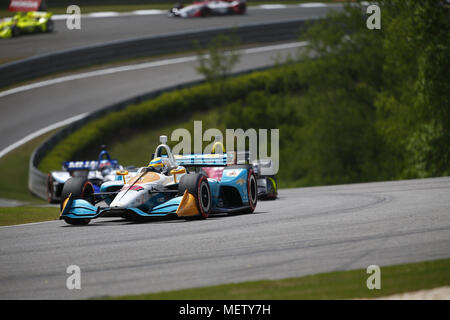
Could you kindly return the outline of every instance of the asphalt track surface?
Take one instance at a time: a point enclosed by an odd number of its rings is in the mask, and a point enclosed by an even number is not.
[[[119,219],[99,219],[84,227],[74,227],[58,221],[0,228],[0,299],[75,299],[161,291],[251,280],[282,278],[331,271],[364,268],[371,264],[386,265],[450,257],[450,177],[443,178],[282,190],[278,201],[259,202],[255,214],[213,217],[203,221],[189,221],[180,220],[146,223],[129,223]],[[195,61],[184,62],[60,83],[5,96],[0,98],[0,149],[41,128],[81,113],[93,111],[112,103],[155,89],[199,79],[194,70]],[[292,53],[294,49],[281,49],[245,55],[236,71],[273,64],[273,56]],[[81,290],[66,289],[67,269],[68,265],[78,265],[81,269]],[[199,20],[197,27],[242,17]],[[37,35],[16,40],[30,43],[51,35]],[[107,27],[109,20],[92,21],[101,29]],[[275,15],[282,11],[269,10],[263,14]],[[118,29],[114,36],[130,37],[130,33],[122,35]],[[133,36],[139,36],[140,30],[133,30]],[[80,37],[76,46],[84,45]],[[157,16],[141,18],[150,21]],[[170,23],[192,23],[181,20]],[[254,17],[251,10],[246,18]],[[112,33],[108,28],[103,34]],[[0,52],[6,47],[1,43]],[[169,31],[164,23],[164,32]],[[39,46],[30,45],[38,50]]]
[[[165,14],[143,16],[135,15],[125,15],[116,17],[94,18],[86,18],[81,20],[81,30],[68,30],[64,20],[55,21],[55,31],[50,34],[40,34],[26,35],[16,38],[0,41],[0,58],[23,58],[31,56],[107,42],[156,35],[186,31],[203,30],[208,28],[237,26],[244,24],[285,20],[300,18],[308,18],[316,16],[323,16],[331,9],[339,9],[343,6],[339,4],[330,4],[325,7],[308,8],[293,6],[283,9],[275,9],[249,8],[247,14],[243,15],[217,16],[217,17],[185,19],[170,18]]]
[[[131,223],[115,218],[93,220],[88,226],[76,227],[67,225],[62,221],[0,228],[0,299],[75,299],[152,292],[262,279],[276,279],[332,271],[365,268],[373,264],[381,266],[450,257],[450,177],[441,178],[280,190],[280,200],[259,203],[254,214],[213,217],[200,221],[179,220],[144,223]],[[81,290],[68,290],[66,286],[68,265],[78,265],[81,270]]]

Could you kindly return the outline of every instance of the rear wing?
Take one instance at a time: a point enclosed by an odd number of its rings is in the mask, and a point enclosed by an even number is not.
[[[93,160],[89,161],[71,161],[63,162],[62,168],[67,171],[88,170],[97,170],[99,167],[99,161]],[[109,160],[109,161],[112,166],[116,166],[118,165],[118,161],[116,160]]]
[[[152,160],[156,157],[168,158],[172,165],[176,164],[177,165],[195,167],[207,167],[209,166],[214,167],[231,165],[236,164],[246,164],[250,162],[250,151],[225,152],[225,148],[222,142],[216,137],[216,141],[211,150],[212,153],[206,154],[194,154],[196,153],[188,154],[172,154],[170,148],[167,144],[167,136],[162,135],[160,139],[161,144],[156,148],[155,153],[152,154]],[[216,147],[221,146],[222,152],[220,153],[216,153]]]
[[[182,166],[201,167],[206,167],[210,166],[214,167],[231,165],[236,164],[243,164],[247,163],[250,159],[250,153],[247,151],[243,152],[234,152],[207,154],[198,154],[174,155],[175,160],[177,164]]]

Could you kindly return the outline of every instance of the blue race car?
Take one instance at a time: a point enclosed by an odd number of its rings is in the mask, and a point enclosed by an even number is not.
[[[258,196],[257,182],[252,165],[236,165],[236,157],[234,153],[173,155],[168,145],[166,136],[160,136],[161,143],[155,150],[154,157],[147,167],[142,167],[132,173],[126,170],[118,170],[115,180],[102,183],[98,193],[89,180],[84,177],[71,177],[64,185],[61,197],[61,213],[60,218],[69,224],[80,225],[89,223],[93,218],[119,216],[129,220],[146,220],[181,217],[188,219],[196,218],[205,219],[211,214],[218,213],[253,212],[257,204]],[[223,174],[220,180],[209,178],[201,172],[201,168],[210,167],[224,167]]]
[[[67,161],[62,164],[62,170],[58,171],[52,171],[48,174],[47,183],[47,198],[50,203],[58,203],[61,199],[61,195],[63,187],[66,181],[73,177],[82,177],[90,181],[95,191],[99,191],[102,183],[107,181],[116,180],[116,170],[123,170],[123,167],[119,164],[117,160],[111,158],[104,144],[97,160],[77,161]],[[132,167],[127,170],[132,170]]]

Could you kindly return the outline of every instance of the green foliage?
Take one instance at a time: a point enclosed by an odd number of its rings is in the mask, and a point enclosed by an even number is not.
[[[230,74],[233,68],[240,60],[240,54],[237,49],[239,45],[239,39],[234,33],[231,37],[221,34],[213,39],[206,50],[202,48],[196,42],[198,62],[199,65],[195,68],[197,72],[205,77],[205,79],[213,85],[215,90],[223,91],[224,81],[226,77]]]
[[[214,90],[210,82],[192,87],[165,93],[155,98],[136,105],[132,105],[120,111],[110,113],[99,119],[90,122],[69,136],[58,144],[47,154],[39,165],[39,169],[45,172],[61,168],[62,161],[83,159],[87,157],[96,157],[99,145],[104,144],[110,145],[129,140],[132,135],[148,130],[152,130],[185,120],[186,116],[199,112],[206,112],[246,96],[250,92],[257,90],[277,91],[284,76],[283,69],[254,73],[224,80],[223,86],[227,89],[223,91]],[[296,87],[302,86],[297,82]]]
[[[448,175],[450,171],[450,131],[449,78],[449,9],[441,6],[439,1],[392,0],[379,2],[382,17],[381,30],[370,30],[366,28],[365,18],[361,7],[347,6],[344,12],[331,13],[328,19],[311,26],[303,36],[310,44],[307,51],[298,56],[302,62],[293,61],[269,70],[231,78],[223,77],[231,68],[220,67],[220,62],[230,66],[230,61],[222,62],[225,38],[220,39],[211,47],[217,50],[213,62],[204,62],[205,74],[211,81],[198,86],[168,93],[92,122],[59,144],[42,162],[41,169],[48,170],[59,167],[62,161],[87,154],[103,143],[120,145],[122,154],[136,152],[126,147],[137,132],[142,139],[144,133],[171,128],[178,124],[211,115],[204,125],[204,131],[209,126],[228,128],[280,129],[280,186],[301,186],[359,182]],[[221,79],[222,90],[216,90],[216,79]]]
[[[384,30],[383,49],[385,55],[383,74],[386,84],[375,99],[379,116],[378,129],[387,141],[391,157],[399,163],[398,177],[421,177],[445,175],[450,174],[450,151],[448,147],[450,140],[450,103],[449,99],[450,85],[449,79],[450,61],[450,23],[449,8],[442,6],[440,1],[426,0],[427,1],[398,0],[394,1],[383,1],[383,25]]]
[[[300,76],[308,88],[298,95],[289,83],[298,83],[287,73],[276,90],[267,90],[250,93],[245,100],[233,102],[226,109],[225,122],[228,127],[280,128],[282,166],[279,173],[280,181],[289,185],[310,185],[344,183],[448,175],[450,170],[449,155],[450,122],[449,87],[449,23],[448,10],[439,5],[438,1],[381,1],[382,30],[367,30],[360,6],[347,6],[343,13],[331,13],[328,20],[310,26],[304,37],[311,44],[298,58],[306,62],[300,65],[290,65],[290,69],[297,69],[293,77]]]

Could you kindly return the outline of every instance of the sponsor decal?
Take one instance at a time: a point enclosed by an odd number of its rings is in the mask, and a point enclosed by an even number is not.
[[[221,154],[205,154],[204,157],[207,158],[223,158],[223,155]]]
[[[225,171],[227,176],[232,177],[233,177],[237,176],[240,172],[242,170],[227,170]]]
[[[41,3],[41,0],[11,0],[8,10],[11,11],[18,11],[22,12],[33,11],[38,11],[39,8]]]
[[[136,185],[134,185],[130,187],[128,186],[130,185],[126,185],[119,191],[130,190],[136,191],[140,191],[144,190],[144,188],[140,186]]]
[[[245,184],[245,180],[241,178],[242,179],[239,179],[235,182],[239,185],[241,185]]]
[[[68,170],[85,169],[90,169],[94,170],[97,166],[98,165],[98,161],[93,160],[91,161],[73,161],[67,162],[66,161],[65,166]]]

